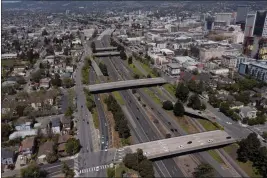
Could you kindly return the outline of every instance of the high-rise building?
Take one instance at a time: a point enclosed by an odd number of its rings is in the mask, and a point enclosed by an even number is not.
[[[249,13],[247,16],[244,37],[245,35],[243,46],[244,54],[257,59],[264,59],[266,58],[267,44],[267,10],[263,10],[265,11],[258,11],[253,13]]]
[[[236,23],[238,23],[238,24],[243,22],[244,23],[245,23],[246,19],[249,9],[249,7],[245,5],[239,5],[237,9]]]
[[[215,16],[215,21],[220,22],[226,22],[226,25],[230,25],[232,18],[233,13],[216,13]]]

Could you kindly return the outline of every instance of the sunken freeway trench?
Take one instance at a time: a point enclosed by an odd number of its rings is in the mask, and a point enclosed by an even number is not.
[[[119,91],[125,101],[126,106],[133,117],[133,121],[135,122],[135,125],[129,124],[132,131],[140,143],[158,140],[164,138],[159,133],[154,131],[152,123],[148,122],[149,119],[147,115],[142,110],[141,106],[139,106],[136,100],[133,95],[132,95],[130,90],[125,90],[123,91]],[[159,175],[161,177],[184,177],[183,173],[182,172],[178,167],[173,159],[166,159],[162,160],[154,161],[154,167],[156,171]],[[116,81],[119,79],[121,80],[121,76],[119,75],[108,57],[104,57],[106,58],[102,58],[102,62],[109,66],[108,70],[109,74],[109,77]]]
[[[142,89],[138,89],[137,91],[141,97],[147,104],[147,105],[151,107],[151,109],[155,111],[154,113],[156,117],[160,119],[167,129],[172,130],[177,129],[177,132],[171,132],[172,136],[179,136],[188,134],[173,120],[173,119],[169,117],[167,113],[150,98]],[[226,170],[222,169],[222,168],[219,163],[214,160],[209,153],[205,152],[202,152],[198,153],[190,154],[191,157],[194,157],[202,162],[207,162],[212,165],[215,169],[218,176],[229,177],[231,177],[231,174]],[[123,63],[121,59],[113,57],[111,60],[114,65],[112,65],[117,67],[118,72],[122,73],[121,75],[125,77],[125,79],[132,79],[132,76],[130,72],[127,68]]]

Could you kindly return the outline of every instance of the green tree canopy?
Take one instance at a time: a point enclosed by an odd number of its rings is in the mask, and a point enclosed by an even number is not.
[[[167,100],[168,101],[164,101],[162,107],[164,108],[162,109],[168,110],[172,110],[173,108],[173,103],[171,101]]]
[[[189,90],[187,86],[183,83],[179,83],[177,86],[175,95],[176,95],[177,98],[183,102],[186,102],[189,94]]]
[[[69,138],[71,139],[68,139],[65,145],[65,149],[66,151],[69,155],[73,155],[79,152],[80,148],[80,144],[79,140],[78,140],[74,138]]]
[[[21,169],[21,177],[24,178],[43,178],[47,177],[47,172],[43,170],[41,170],[39,166],[35,163],[31,163],[28,167]]]
[[[185,111],[183,104],[178,100],[175,104],[173,110],[175,116],[183,116]]]
[[[9,124],[2,123],[1,125],[1,129],[2,141],[7,141],[9,139],[9,135],[12,133],[13,129]]]
[[[58,158],[57,154],[53,153],[49,153],[47,156],[47,158],[46,158],[48,163],[50,163],[50,164],[55,162],[59,159]]]
[[[196,168],[195,167],[195,171],[193,173],[194,177],[197,178],[210,178],[214,177],[214,170],[212,166],[208,164],[203,163],[201,164]]]

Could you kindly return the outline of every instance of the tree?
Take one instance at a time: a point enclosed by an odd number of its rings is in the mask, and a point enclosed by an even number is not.
[[[127,60],[127,56],[124,50],[121,50],[120,52],[120,56],[122,60]]]
[[[50,153],[46,156],[48,157],[46,158],[48,163],[51,163],[49,164],[56,162],[58,160],[58,156],[54,153]]]
[[[73,155],[79,152],[80,148],[80,144],[79,140],[78,140],[74,138],[69,138],[71,139],[68,139],[65,145],[65,149],[66,151],[69,155]]]
[[[68,107],[65,113],[65,116],[72,116],[73,112],[72,108],[70,107]]]
[[[37,83],[39,83],[39,82],[42,77],[42,71],[40,70],[38,70],[34,73],[32,73],[31,78],[31,80]]]
[[[248,160],[254,161],[255,160],[257,156],[256,154],[258,151],[261,145],[261,144],[258,138],[256,133],[250,133],[246,139],[242,139],[239,143],[239,149],[237,150],[238,160],[243,161],[241,162],[246,162]]]
[[[61,78],[60,80],[60,76],[57,72],[54,77],[53,79],[52,77],[51,84],[54,86],[60,87],[62,83]]]
[[[24,115],[24,110],[26,107],[26,105],[24,104],[20,104],[16,106],[15,110],[18,116],[20,117]]]
[[[107,177],[110,178],[114,178],[115,176],[115,169],[113,168],[108,168],[107,171]]]
[[[131,55],[128,59],[128,63],[129,65],[133,63],[132,58],[132,57]]]
[[[147,74],[147,78],[151,78],[151,75],[149,74]]]
[[[198,166],[193,173],[194,177],[197,178],[209,178],[214,177],[214,171],[213,167],[208,164],[203,163],[199,165]]]
[[[62,167],[62,171],[65,175],[65,178],[73,178],[75,175],[74,171],[71,169],[69,167],[65,162],[63,162]]]
[[[267,139],[267,131],[265,132],[263,132],[262,137],[265,139]]]
[[[187,106],[193,108],[195,110],[201,110],[202,109],[202,105],[200,100],[197,94],[193,94],[195,95],[190,96]]]
[[[176,89],[176,93],[175,94],[178,99],[183,102],[186,102],[189,94],[189,90],[187,86],[183,83],[179,83]]]
[[[137,79],[141,78],[140,77],[138,74],[134,74],[134,78]]]
[[[175,104],[173,110],[175,116],[183,116],[185,111],[183,104],[178,100]]]
[[[42,32],[42,36],[47,36],[48,34],[48,33],[45,28]]]
[[[34,108],[30,106],[26,106],[23,111],[23,115],[26,116],[32,116],[32,115],[34,112]]]
[[[7,141],[9,138],[9,136],[12,132],[13,131],[12,127],[8,124],[2,123],[1,125],[1,129],[2,141]]]
[[[108,72],[107,67],[105,64],[101,63],[99,63],[99,67],[104,76],[109,76]]]
[[[96,53],[96,49],[95,42],[92,42],[91,44],[91,48],[93,53]]]
[[[63,86],[67,88],[69,88],[75,85],[74,84],[74,83],[72,79],[70,78],[64,78],[62,84],[63,82]]]
[[[154,171],[153,167],[152,162],[146,159],[142,161],[139,166],[139,173],[141,177],[146,178],[153,178],[154,176]]]
[[[28,167],[21,169],[21,174],[22,178],[43,178],[47,177],[47,172],[43,170],[41,170],[39,166],[35,163],[31,163]]]
[[[163,102],[163,107],[162,105],[163,109],[168,110],[172,110],[173,108],[173,103],[170,101],[168,100]]]

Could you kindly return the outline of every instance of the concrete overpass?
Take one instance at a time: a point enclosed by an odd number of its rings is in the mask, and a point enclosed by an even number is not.
[[[154,141],[128,146],[122,148],[117,150],[114,159],[115,162],[121,162],[123,158],[127,153],[131,153],[135,152],[138,148],[142,149],[145,156],[149,159],[154,159],[167,156],[186,153],[194,151],[206,149],[225,145],[230,144],[237,141],[229,135],[225,131],[217,130],[216,131],[212,131],[199,133],[176,137],[165,139]]]
[[[117,50],[117,47],[101,47],[103,48],[98,48],[94,49],[97,51],[95,52],[106,51],[112,51]]]
[[[148,79],[140,79],[123,81],[113,82],[97,84],[86,86],[89,90],[89,91],[93,93],[97,93],[111,91],[121,89],[125,89],[136,88],[144,86],[144,87],[156,85],[160,85],[166,83],[166,80],[163,78],[150,78]]]
[[[120,54],[120,52],[113,51],[115,52],[102,52],[94,53],[93,55],[96,57],[102,57],[115,56],[119,56]]]

